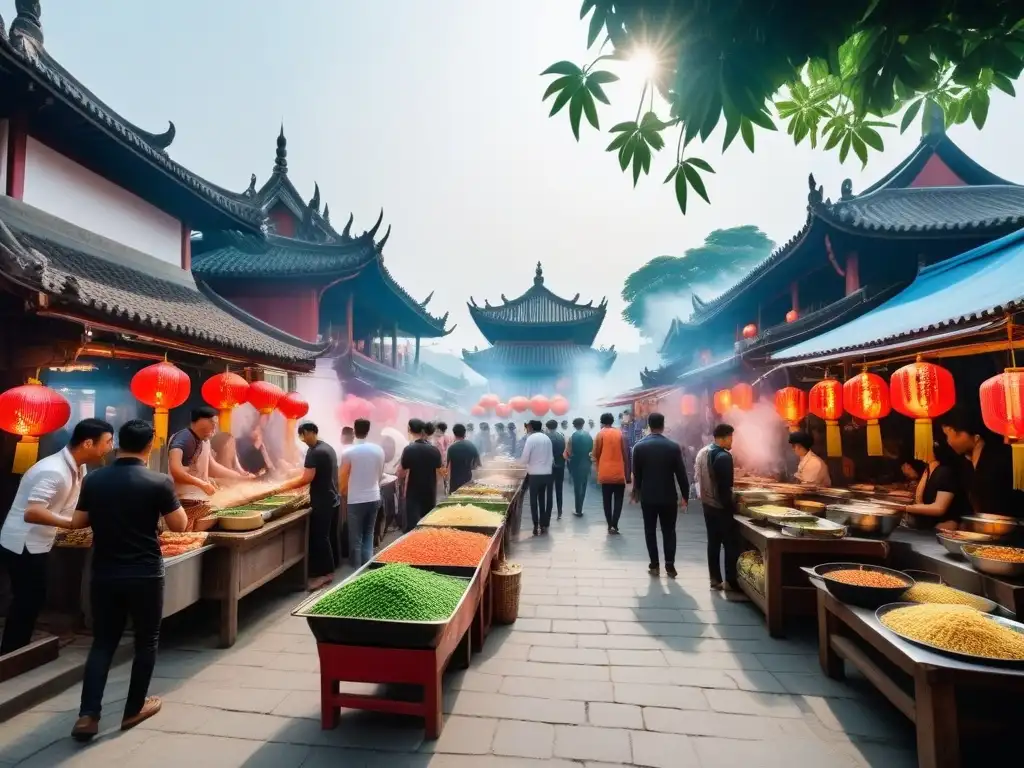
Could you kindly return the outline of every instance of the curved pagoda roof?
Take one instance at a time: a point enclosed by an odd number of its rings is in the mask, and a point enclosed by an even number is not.
[[[162,133],[152,133],[133,124],[110,107],[62,66],[45,48],[40,3],[18,0],[15,4],[18,14],[11,24],[9,35],[3,33],[3,22],[0,18],[0,87],[13,92],[35,92],[40,107],[32,113],[32,132],[55,149],[70,155],[87,167],[165,211],[197,228],[230,227],[257,232],[263,219],[261,211],[249,201],[220,188],[171,159],[168,150],[177,132],[172,121]]]
[[[509,300],[502,294],[502,304],[493,306],[486,300],[482,308],[471,298],[468,304],[470,315],[486,339],[493,344],[503,341],[559,341],[591,346],[606,316],[607,300],[603,299],[596,307],[591,300],[586,304],[578,303],[579,293],[569,300],[560,297],[545,287],[542,266],[538,261],[532,287],[515,299]]]
[[[836,232],[867,238],[891,240],[959,239],[971,244],[1000,237],[1024,226],[1024,187],[1001,178],[979,164],[958,147],[946,133],[942,109],[930,103],[925,108],[922,136],[915,150],[877,182],[859,194],[854,195],[850,179],[843,182],[839,199],[833,203],[810,175],[806,220],[804,226],[788,241],[722,294],[708,302],[693,296],[694,311],[688,324],[700,325],[724,311],[741,297],[760,287],[774,274],[794,270],[793,261],[809,246],[820,246],[828,234]]]
[[[477,351],[462,350],[463,361],[472,369],[486,378],[493,378],[524,373],[531,375],[556,375],[572,372],[579,372],[581,368],[589,368],[600,374],[607,373],[617,356],[614,346],[607,349],[595,349],[588,345],[568,343],[502,343]]]

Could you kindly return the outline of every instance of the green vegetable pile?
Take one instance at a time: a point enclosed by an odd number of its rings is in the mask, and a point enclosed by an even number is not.
[[[228,517],[247,516],[256,513],[262,513],[265,509],[258,506],[253,505],[249,506],[246,506],[231,508],[219,511],[213,514],[214,517]]]
[[[309,613],[327,616],[426,622],[441,621],[450,617],[458,605],[468,585],[467,581],[414,568],[405,564],[388,564],[380,568],[368,571],[358,578],[328,593],[315,603]]]

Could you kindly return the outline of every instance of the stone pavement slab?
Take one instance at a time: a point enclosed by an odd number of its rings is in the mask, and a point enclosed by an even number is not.
[[[638,508],[625,509],[619,537],[607,537],[597,494],[590,493],[585,518],[563,517],[544,538],[523,533],[512,556],[525,567],[520,619],[511,627],[496,627],[469,669],[445,675],[445,727],[439,741],[426,742],[420,720],[372,713],[344,712],[335,731],[320,730],[318,656],[306,623],[287,614],[300,596],[247,598],[267,601],[256,620],[244,621],[236,648],[217,649],[215,636],[182,632],[164,638],[152,690],[165,698],[164,711],[142,726],[123,735],[116,729],[127,688],[128,666],[113,669],[105,698],[104,736],[85,749],[67,737],[78,707],[78,686],[0,725],[0,766],[103,768],[236,768],[610,768],[614,766],[665,768],[756,766],[760,768],[908,768],[915,763],[913,729],[861,677],[830,681],[818,669],[813,628],[781,641],[768,637],[762,616],[751,605],[731,602],[707,588],[702,517],[685,514],[679,524],[678,581],[649,577]],[[344,689],[367,694],[378,686],[356,685]]]

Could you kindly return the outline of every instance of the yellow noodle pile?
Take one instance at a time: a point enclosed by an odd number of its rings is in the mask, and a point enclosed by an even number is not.
[[[988,607],[988,603],[974,595],[940,584],[924,582],[919,582],[904,593],[903,599],[910,602],[929,604],[962,605],[983,611]]]
[[[1024,636],[995,622],[972,608],[957,605],[923,604],[895,609],[881,617],[881,622],[889,628],[910,638],[947,650],[960,653],[1005,660],[1024,660]]]

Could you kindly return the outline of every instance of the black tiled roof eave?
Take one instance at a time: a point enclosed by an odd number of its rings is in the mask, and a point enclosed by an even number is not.
[[[151,143],[156,136],[134,126],[97,98],[60,65],[40,46],[19,36],[13,36],[8,39],[0,39],[0,58],[6,59],[34,83],[57,98],[97,128],[178,185],[237,226],[257,232],[263,220],[263,214],[258,208],[209,182],[170,158],[165,149]]]
[[[193,273],[206,280],[217,281],[228,279],[298,279],[312,277],[327,279],[349,276],[358,273],[377,258],[372,238],[366,236],[342,243],[314,243],[272,235],[265,236],[226,231],[213,233],[194,243],[192,265]]]
[[[512,339],[521,334],[541,334],[552,338],[559,337],[588,345],[593,343],[605,319],[605,311],[603,307],[598,314],[584,319],[555,323],[525,323],[482,317],[477,312],[478,308],[469,305],[470,315],[477,327],[489,342],[493,344]]]
[[[381,280],[387,289],[408,309],[410,316],[410,325],[415,327],[402,328],[404,331],[420,338],[438,338],[447,336],[455,330],[455,325],[446,329],[448,313],[440,317],[436,317],[430,314],[424,306],[425,302],[418,302],[401,286],[384,263],[382,255],[379,254],[374,263]]]
[[[500,372],[515,370],[558,372],[570,370],[587,358],[596,362],[600,373],[606,373],[614,363],[617,355],[613,348],[607,349],[595,349],[586,345],[563,344],[515,344],[494,346],[478,351],[462,350],[462,358],[466,365],[485,377]],[[515,359],[517,352],[522,352],[517,356],[524,359]]]

